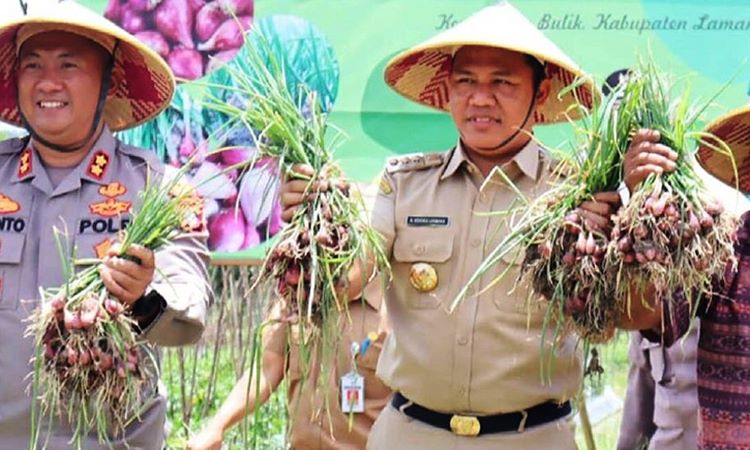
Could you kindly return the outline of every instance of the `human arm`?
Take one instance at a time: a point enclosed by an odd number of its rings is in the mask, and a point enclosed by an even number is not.
[[[242,420],[247,415],[253,412],[256,406],[263,405],[278,387],[284,376],[285,355],[268,350],[264,350],[262,358],[262,370],[258,373],[247,370],[238,381],[215,415],[209,420],[200,433],[191,438],[187,446],[187,450],[219,450],[223,442],[225,433],[232,427]]]

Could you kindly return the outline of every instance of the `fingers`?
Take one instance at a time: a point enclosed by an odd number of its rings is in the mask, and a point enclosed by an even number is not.
[[[593,195],[593,199],[582,203],[578,209],[578,213],[586,227],[593,230],[606,231],[612,227],[611,217],[619,206],[620,202],[619,194],[615,192],[601,192]]]
[[[314,176],[314,170],[311,165],[303,164],[296,164],[291,167],[291,170],[288,176],[290,176],[293,178],[302,178],[302,179],[306,178],[308,179]]]
[[[122,273],[134,279],[141,281],[150,281],[153,271],[153,261],[151,267],[146,267],[133,261],[118,257],[109,257],[104,262],[105,266],[112,270]]]
[[[326,192],[333,188],[338,189],[348,195],[349,189],[349,184],[342,180],[334,180],[323,177],[310,182],[316,174],[311,166],[297,164],[292,167],[292,171],[291,178],[286,178],[281,187],[280,192],[280,201],[282,208],[282,220],[289,223],[293,218],[300,205],[307,201],[314,199],[315,195],[320,192]],[[294,178],[299,175],[303,178]]]
[[[297,207],[300,204],[305,200],[305,194],[298,192],[282,192],[280,196],[280,200],[281,204],[284,209]]]
[[[105,266],[100,269],[100,275],[103,283],[109,292],[127,306],[132,306],[145,291],[145,289],[139,293],[132,287],[137,285],[137,282],[128,275],[120,273]]]
[[[609,215],[605,216],[595,213],[586,210],[581,208],[578,212],[587,228],[593,230],[605,231],[611,227],[611,220],[609,219]]]
[[[612,213],[614,209],[610,203],[590,201],[586,201],[581,204],[580,207],[581,212],[584,212],[601,215],[608,215]]]
[[[593,203],[601,202],[606,203],[613,206],[619,206],[620,202],[620,195],[616,192],[600,192],[593,195]]]
[[[117,242],[112,243],[112,244],[107,251],[107,257],[114,257],[118,256],[121,250],[121,243]]]
[[[131,244],[125,254],[135,258],[139,261],[141,265],[147,268],[153,268],[155,264],[154,252],[138,244]],[[107,257],[112,258],[119,257],[122,251],[121,242],[114,242],[107,251]]]
[[[593,195],[593,199],[591,200],[582,202],[579,208],[581,212],[585,212],[603,216],[608,218],[612,214],[613,214],[620,203],[619,193],[615,192],[601,192]]]
[[[656,146],[652,145],[647,146],[644,144],[645,149],[643,149],[633,156],[632,163],[638,166],[651,165],[655,165],[661,167],[663,170],[668,172],[676,169],[676,163],[677,153],[663,145]],[[659,152],[653,150],[659,147]]]
[[[641,128],[642,129],[637,130],[633,136],[631,142],[631,147],[645,142],[657,143],[660,141],[661,137],[660,133],[657,130]]]
[[[628,154],[633,157],[639,156],[642,153],[652,153],[672,161],[676,161],[678,155],[676,151],[665,145],[659,142],[661,137],[659,132],[655,130],[641,129],[633,136],[629,147]]]
[[[287,223],[291,222],[297,210],[297,206],[287,208],[283,209],[281,214],[281,218],[283,222]]]
[[[610,205],[619,206],[620,204],[620,195],[616,192],[597,192],[594,196],[594,202],[600,202],[609,203]]]
[[[650,164],[640,166],[630,171],[628,178],[632,178],[637,179],[641,181],[645,180],[649,175],[653,173],[658,175],[662,174],[666,172],[662,166],[658,165]]]
[[[281,187],[280,200],[282,208],[282,220],[286,222],[290,222],[298,207],[305,199],[305,194],[309,182],[304,180],[290,180],[283,183]]]
[[[285,193],[301,194],[307,191],[309,181],[305,180],[290,180],[283,183],[281,187],[281,191],[282,195]]]
[[[120,251],[120,244],[114,244],[110,249],[101,269],[100,274],[105,285],[112,295],[125,304],[130,305],[141,297],[152,280],[155,269],[154,255],[152,251],[140,245],[131,245],[127,250],[126,255],[136,258],[140,263],[116,256]]]
[[[661,174],[675,170],[677,166],[676,163],[678,156],[677,152],[665,145],[658,143],[661,137],[659,132],[655,130],[641,129],[634,134],[627,152],[623,160],[624,178],[625,183],[631,191],[632,191],[651,174]]]
[[[132,244],[127,248],[126,255],[136,258],[140,262],[140,266],[144,269],[151,269],[155,268],[155,260],[154,253],[150,250],[140,245]]]
[[[673,162],[677,160],[678,156],[677,152],[671,148],[663,144],[658,143],[654,144],[642,144],[647,149],[649,153],[659,155]]]

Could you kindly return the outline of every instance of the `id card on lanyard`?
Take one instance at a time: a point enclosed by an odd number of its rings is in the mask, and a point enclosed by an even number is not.
[[[340,385],[341,387],[341,408],[344,413],[364,413],[364,379],[355,369],[341,377]]]
[[[341,408],[344,413],[364,413],[364,408],[365,388],[364,377],[360,375],[357,369],[357,356],[365,354],[371,345],[378,337],[377,333],[370,332],[361,344],[353,342],[351,348],[352,362],[351,366],[352,370],[348,373],[342,376],[340,380],[341,398]]]

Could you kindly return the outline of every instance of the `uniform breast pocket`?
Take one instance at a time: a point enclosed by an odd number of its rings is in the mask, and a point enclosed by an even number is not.
[[[104,257],[114,241],[114,238],[105,234],[78,234],[75,239],[75,244],[76,258],[84,260],[89,260],[100,259]]]
[[[446,298],[451,294],[452,272],[451,258],[453,254],[453,233],[447,229],[436,229],[427,228],[409,230],[398,234],[394,242],[393,255],[395,262],[392,267],[394,279],[393,289],[400,290],[398,294],[411,308],[426,309],[436,308],[441,305],[445,305],[452,299]]]
[[[526,315],[530,314],[534,315],[543,314],[545,303],[541,297],[529,291],[530,287],[526,279],[519,280],[525,250],[521,248],[516,248],[504,255],[491,271],[491,275],[485,278],[497,280],[492,290],[492,297],[496,307],[502,312],[515,313]]]
[[[17,309],[19,302],[22,268],[22,259],[25,240],[25,234],[8,234],[0,233],[0,310],[13,310]]]

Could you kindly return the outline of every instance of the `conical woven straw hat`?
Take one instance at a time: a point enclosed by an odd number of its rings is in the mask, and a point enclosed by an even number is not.
[[[706,171],[725,183],[734,187],[738,186],[741,191],[746,194],[750,193],[750,105],[732,111],[710,123],[706,128],[706,132],[713,134],[722,140],[731,148],[737,170],[736,178],[731,158],[705,145],[700,147],[697,153],[697,159]]]
[[[484,8],[455,26],[414,47],[399,54],[388,63],[385,70],[385,80],[395,91],[409,99],[424,105],[446,111],[448,103],[448,92],[447,81],[450,73],[452,58],[457,48],[469,45],[489,46],[515,51],[533,56],[545,64],[546,75],[551,80],[551,94],[547,101],[537,109],[535,117],[537,123],[552,123],[578,117],[580,110],[568,108],[577,101],[588,108],[598,93],[591,79],[561,50],[510,3],[504,1],[498,4]],[[579,77],[587,81],[558,100],[558,94],[564,88],[572,84]]]
[[[117,42],[110,92],[105,105],[103,117],[110,130],[117,131],[136,126],[149,120],[157,115],[169,105],[175,89],[174,75],[169,67],[161,57],[133,36],[100,15],[72,1],[28,1],[28,8],[24,14],[18,2],[5,1],[10,4],[3,6],[4,16],[7,11],[11,18],[0,23],[0,121],[23,127],[17,103],[16,80],[18,41],[28,34],[48,31],[64,31],[80,35],[98,43],[111,52]]]

